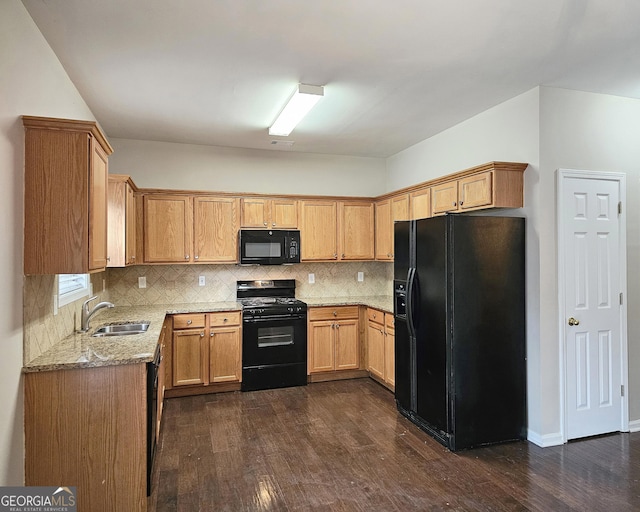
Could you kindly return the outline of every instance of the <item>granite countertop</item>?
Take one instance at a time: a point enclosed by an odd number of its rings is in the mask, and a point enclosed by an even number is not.
[[[66,369],[83,368],[151,362],[166,314],[173,314],[241,310],[241,305],[234,301],[229,302],[194,303],[142,306],[118,306],[100,311],[91,319],[91,327],[87,333],[74,333],[63,339],[49,350],[23,367],[24,373]],[[98,337],[91,337],[96,329],[107,324],[141,322],[150,322],[149,328],[145,333],[133,335]]]
[[[393,296],[363,296],[357,297],[347,296],[325,297],[300,297],[300,300],[304,301],[309,307],[330,306],[351,305],[361,305],[393,313]]]

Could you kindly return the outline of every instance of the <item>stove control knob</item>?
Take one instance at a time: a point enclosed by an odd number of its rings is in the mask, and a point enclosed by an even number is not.
[[[287,310],[289,312],[294,312],[294,308],[290,307],[288,307]]]

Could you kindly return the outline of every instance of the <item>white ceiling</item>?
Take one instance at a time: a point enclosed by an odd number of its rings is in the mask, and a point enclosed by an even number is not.
[[[325,97],[287,139],[296,141],[291,151],[387,157],[491,107],[539,85],[545,85],[640,98],[640,1],[630,0],[182,0],[23,0],[24,4],[109,137],[253,148],[273,149],[267,130],[298,82],[325,86]]]

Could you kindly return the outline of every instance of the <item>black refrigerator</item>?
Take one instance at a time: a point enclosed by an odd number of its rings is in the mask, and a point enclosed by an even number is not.
[[[401,413],[452,451],[526,438],[525,226],[523,218],[463,215],[453,214],[429,219],[395,222],[394,230],[395,395],[398,409]]]

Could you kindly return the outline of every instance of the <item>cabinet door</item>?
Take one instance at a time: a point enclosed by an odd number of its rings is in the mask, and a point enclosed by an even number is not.
[[[126,196],[125,217],[125,231],[126,235],[125,248],[125,256],[126,264],[136,264],[137,229],[136,206],[134,193],[133,189],[129,183],[125,183]]]
[[[173,352],[172,356],[173,368],[173,386],[193,385],[204,384],[207,382],[205,374],[203,340],[205,333],[203,329],[197,330],[174,331],[173,336]]]
[[[216,328],[210,330],[209,361],[210,366],[209,371],[209,382],[215,383],[220,382],[239,382],[241,379],[241,345],[240,330],[237,326],[228,328]]]
[[[91,137],[91,159],[89,188],[89,270],[105,269],[107,262],[107,200],[108,172],[107,155],[95,138]]]
[[[360,365],[359,356],[358,329],[359,331],[358,320],[343,320],[336,324],[335,335],[335,369],[339,370],[358,369]]]
[[[237,241],[239,225],[238,216],[239,200],[234,198],[208,197],[195,197],[194,202],[194,261],[202,263],[207,262],[237,262],[238,258]]]
[[[384,341],[384,381],[393,386],[395,386],[395,329],[387,328]]]
[[[492,204],[492,172],[487,172],[460,179],[458,183],[459,188],[460,200],[459,204],[461,210],[476,208]]]
[[[113,176],[109,176],[108,189],[108,267],[122,267],[127,264],[126,257],[126,244],[127,240],[126,225],[126,202],[127,200],[125,182]]]
[[[373,374],[382,379],[384,378],[385,364],[385,348],[384,331],[381,325],[370,321],[368,322],[367,341],[367,357],[368,355],[367,369]]]
[[[394,221],[399,221],[410,220],[409,203],[409,194],[405,193],[391,198],[391,211],[392,225]]]
[[[189,262],[191,257],[191,201],[189,197],[158,194],[158,195],[144,195],[144,262],[153,263],[182,262]]]
[[[328,371],[334,370],[335,366],[334,333],[334,323],[331,321],[319,321],[315,322],[309,322],[308,337],[308,373]]]
[[[374,209],[373,203],[351,202],[344,202],[340,204],[340,223],[341,259],[346,260],[370,260],[374,259]]]
[[[421,189],[410,194],[411,215],[411,219],[422,219],[431,217],[431,188]]]
[[[393,253],[392,233],[393,227],[391,213],[391,203],[388,199],[375,204],[375,260],[393,260]]]
[[[241,226],[244,228],[264,228],[268,226],[269,212],[269,200],[262,198],[241,198]]]
[[[458,181],[452,181],[432,187],[432,211],[433,215],[441,214],[450,211],[454,211],[458,209]]]
[[[296,200],[280,199],[273,199],[271,202],[271,211],[270,213],[271,227],[278,229],[298,229],[298,204]]]
[[[301,208],[301,260],[305,261],[324,260],[336,260],[338,256],[337,245],[337,203],[334,201],[303,201]]]

